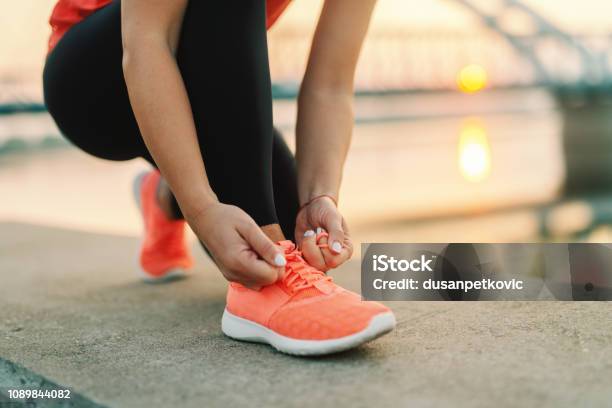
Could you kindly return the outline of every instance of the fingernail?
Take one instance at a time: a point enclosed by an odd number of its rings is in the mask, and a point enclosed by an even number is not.
[[[315,235],[315,231],[311,230],[307,230],[304,234],[304,237],[311,237]]]
[[[274,261],[275,265],[279,266],[285,266],[286,264],[286,260],[284,256],[280,254],[276,254]]]
[[[321,227],[317,227],[316,232],[316,234],[320,234],[322,232],[322,228]]]
[[[334,241],[331,246],[333,250],[337,253],[340,253],[342,249],[342,246],[340,242],[336,241]]]

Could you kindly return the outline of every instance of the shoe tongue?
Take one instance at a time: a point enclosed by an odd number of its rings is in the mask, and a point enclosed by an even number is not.
[[[290,268],[294,270],[290,273],[301,276],[294,283],[296,286],[305,281],[309,281],[313,285],[297,291],[295,297],[298,298],[303,298],[322,295],[321,293],[327,294],[333,292],[333,285],[326,276],[307,263],[300,255],[297,259],[288,260],[290,264],[299,264],[298,268]],[[311,269],[311,270],[302,275],[297,269],[301,270],[305,273],[304,269]]]

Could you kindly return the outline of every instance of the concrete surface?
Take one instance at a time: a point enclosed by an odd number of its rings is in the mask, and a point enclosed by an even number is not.
[[[398,330],[375,342],[342,354],[321,358],[302,359],[282,355],[266,346],[235,342],[220,333],[220,318],[224,305],[225,281],[196,247],[198,265],[191,278],[165,285],[145,285],[135,278],[138,239],[14,223],[0,223],[0,357],[62,386],[68,386],[88,400],[111,407],[203,406],[208,407],[273,406],[294,407],[374,407],[409,406],[499,407],[610,406],[612,394],[612,304],[543,302],[453,303],[397,302],[390,305],[398,316]],[[354,261],[333,273],[338,282],[357,291],[359,283],[358,262]],[[0,379],[0,390],[8,385],[6,376]]]

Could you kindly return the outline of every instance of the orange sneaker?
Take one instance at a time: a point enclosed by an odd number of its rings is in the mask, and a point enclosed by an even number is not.
[[[142,213],[144,228],[144,238],[142,242],[140,257],[141,272],[144,280],[150,283],[164,282],[176,279],[184,276],[184,272],[192,266],[193,261],[186,245],[184,220],[171,220],[163,212],[157,203],[157,190],[161,176],[158,170],[152,170],[137,177],[134,183],[134,193],[138,206]]]
[[[285,276],[279,281],[258,291],[251,290],[237,283],[231,283],[228,290],[227,303],[222,320],[222,330],[227,336],[239,340],[266,343],[285,353],[296,355],[324,355],[349,349],[381,336],[391,331],[396,323],[394,315],[391,310],[379,303],[362,301],[359,295],[344,289],[334,283],[329,276],[307,264],[291,241],[283,241],[278,243],[284,250],[287,262]]]

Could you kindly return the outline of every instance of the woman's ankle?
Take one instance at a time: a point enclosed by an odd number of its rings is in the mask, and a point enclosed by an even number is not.
[[[266,225],[261,227],[261,228],[265,235],[269,238],[274,242],[284,241],[286,239],[279,224],[269,224],[271,225]]]

